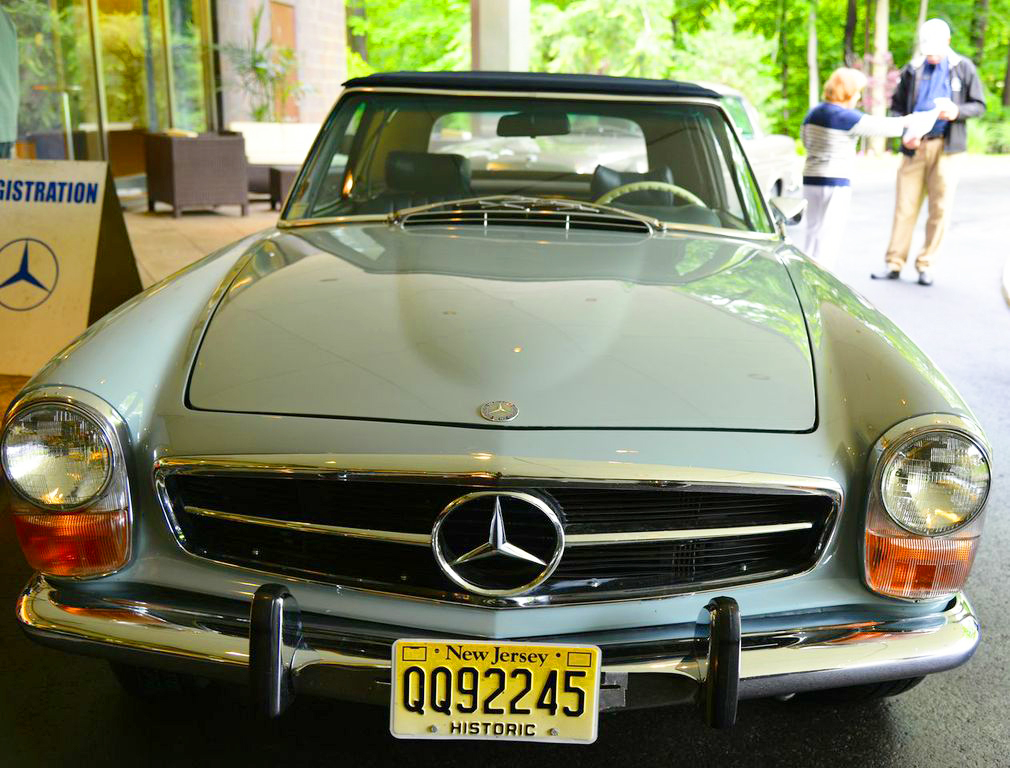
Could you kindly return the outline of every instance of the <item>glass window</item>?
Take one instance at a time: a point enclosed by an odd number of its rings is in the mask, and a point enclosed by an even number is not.
[[[22,158],[96,160],[101,158],[100,144],[94,130],[98,117],[94,68],[88,35],[88,14],[84,0],[60,0],[56,2],[21,2],[3,5],[15,25],[18,39],[20,98],[18,117],[16,155]]]
[[[291,201],[284,218],[319,218],[385,214],[431,203],[506,195],[569,200],[615,207],[675,224],[768,232],[773,230],[759,199],[747,201],[744,196],[757,194],[747,166],[734,158],[743,156],[720,109],[703,104],[577,100],[519,97],[451,96],[388,92],[349,94],[335,111]]]
[[[739,198],[744,206],[744,217],[749,221],[768,220],[767,212],[760,189],[752,173],[745,171],[734,174],[734,178],[740,186]],[[735,142],[728,142],[731,155],[731,162],[738,170],[748,168],[748,162],[739,144]]]
[[[173,92],[173,108],[172,121],[173,127],[199,132],[205,131],[209,128],[206,110],[207,103],[203,51],[210,44],[200,19],[201,5],[195,0],[163,0],[168,3],[170,32],[169,40],[172,75],[170,82]]]
[[[95,0],[94,4],[81,0],[23,1],[5,5],[17,28],[21,93],[17,156],[44,159],[108,159],[114,176],[142,178],[145,171],[144,133],[173,127],[199,131],[208,129],[208,90],[204,56],[209,43],[206,0]],[[98,46],[92,47],[91,32],[98,29]],[[93,20],[89,8],[98,14]]]
[[[525,136],[498,136],[497,126],[506,113],[486,113],[458,112],[440,116],[433,125],[428,151],[433,153],[460,154],[470,161],[471,170],[503,171],[511,168],[541,171],[562,171],[576,173],[591,173],[601,161],[614,170],[644,172],[648,170],[647,146],[641,128],[631,120],[580,114],[566,114],[570,133],[563,135],[529,137]]]
[[[726,96],[723,101],[726,108],[734,122],[742,138],[749,139],[753,138],[755,134],[754,128],[747,110],[740,97],[734,96]]]

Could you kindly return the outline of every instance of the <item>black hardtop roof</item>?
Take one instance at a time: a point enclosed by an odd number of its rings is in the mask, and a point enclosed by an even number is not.
[[[562,92],[627,95],[695,97],[721,99],[720,93],[694,84],[676,81],[599,75],[477,71],[451,72],[416,72],[402,71],[375,74],[348,80],[344,84],[345,88],[366,87],[399,87],[459,90],[469,90],[537,92]]]

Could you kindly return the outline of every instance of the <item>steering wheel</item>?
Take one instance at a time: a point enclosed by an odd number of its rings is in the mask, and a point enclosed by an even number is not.
[[[593,202],[602,206],[620,197],[636,191],[668,191],[684,199],[690,203],[705,208],[709,207],[697,196],[688,190],[669,182],[654,180],[644,180],[624,184],[610,190]]]

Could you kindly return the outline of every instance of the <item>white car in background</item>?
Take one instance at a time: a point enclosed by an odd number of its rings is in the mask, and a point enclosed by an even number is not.
[[[723,97],[723,104],[733,121],[743,142],[747,154],[762,190],[767,197],[786,196],[799,196],[802,180],[802,168],[801,159],[796,150],[796,141],[791,137],[779,134],[766,134],[762,127],[757,110],[741,92],[718,83],[699,83],[705,87],[717,92]]]

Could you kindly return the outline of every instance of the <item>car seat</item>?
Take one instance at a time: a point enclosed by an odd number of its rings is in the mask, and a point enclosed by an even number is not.
[[[590,188],[591,200],[597,200],[608,192],[626,184],[642,181],[658,181],[674,184],[673,171],[668,167],[662,167],[643,173],[619,171],[602,165],[597,165],[593,174]],[[622,205],[675,206],[674,195],[670,190],[641,190],[626,194],[618,199]]]

